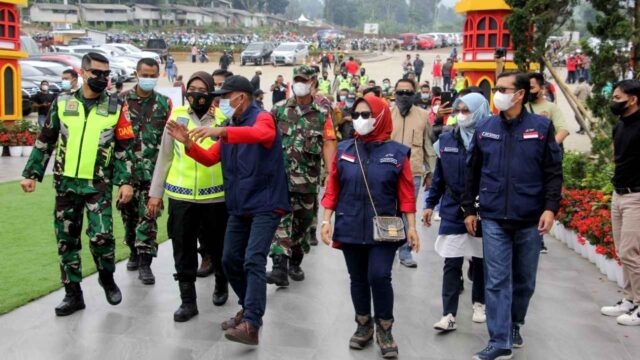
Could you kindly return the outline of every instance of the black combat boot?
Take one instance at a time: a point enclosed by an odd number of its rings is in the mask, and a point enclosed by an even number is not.
[[[113,273],[103,270],[99,272],[99,282],[100,286],[104,288],[106,298],[109,304],[114,305],[119,304],[122,300],[122,295],[120,290],[116,284],[113,277]]]
[[[305,278],[305,274],[301,267],[301,263],[304,256],[304,252],[301,246],[295,246],[291,248],[292,254],[289,265],[288,274],[291,279],[295,281],[303,281]]]
[[[151,285],[155,283],[155,278],[150,266],[152,262],[152,255],[144,253],[139,256],[140,261],[139,262],[139,278],[143,284],[147,285]]]
[[[72,314],[78,310],[85,309],[85,304],[83,298],[83,294],[79,283],[72,282],[64,285],[65,291],[65,296],[61,303],[55,308],[55,312],[57,316],[67,316]]]
[[[289,286],[288,275],[288,257],[284,255],[274,255],[273,258],[273,264],[272,271],[267,272],[267,284],[275,284],[280,287],[285,287]]]
[[[130,251],[130,255],[127,262],[126,266],[128,271],[134,271],[138,270],[139,264],[139,257],[137,251],[137,250],[134,245],[129,245]]]
[[[174,322],[185,322],[189,320],[195,316],[199,313],[197,306],[196,299],[196,290],[194,281],[180,281],[179,286],[180,294],[182,302],[178,310],[174,311]]]
[[[224,274],[217,273],[215,276],[215,285],[213,294],[212,299],[214,306],[222,306],[227,302],[228,298],[228,282]]]

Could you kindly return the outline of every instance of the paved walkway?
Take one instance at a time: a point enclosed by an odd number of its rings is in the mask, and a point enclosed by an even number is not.
[[[320,244],[305,260],[306,280],[287,289],[269,288],[267,310],[259,348],[250,348],[226,341],[218,324],[238,310],[234,294],[225,306],[216,309],[211,302],[213,278],[199,279],[197,283],[200,314],[190,322],[178,324],[173,321],[172,314],[179,304],[177,284],[172,279],[173,265],[171,244],[161,245],[159,259],[152,264],[158,280],[154,286],[142,286],[134,272],[127,272],[123,261],[117,267],[116,278],[125,298],[117,308],[108,305],[94,275],[82,282],[87,308],[69,317],[57,318],[52,308],[64,297],[62,289],[0,317],[0,353],[5,360],[22,359],[265,359],[297,360],[302,359],[375,359],[380,357],[375,345],[363,351],[348,350],[348,340],[354,329],[353,312],[349,296],[347,271],[340,252]],[[639,329],[617,326],[614,319],[599,315],[599,306],[612,302],[621,296],[615,284],[604,279],[593,265],[553,239],[547,239],[550,253],[541,257],[538,284],[523,333],[527,345],[516,352],[516,359],[598,360],[602,359],[633,360],[640,351]],[[443,261],[432,251],[436,229],[421,229],[424,249],[416,258],[420,265],[416,270],[394,265],[396,335],[402,359],[468,359],[487,342],[486,325],[471,323],[470,283],[465,281],[465,291],[461,297],[457,331],[445,335],[439,334],[430,327],[439,319],[441,309],[440,292]]]

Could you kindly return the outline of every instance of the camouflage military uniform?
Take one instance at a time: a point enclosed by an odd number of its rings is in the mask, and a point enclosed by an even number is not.
[[[298,105],[295,98],[290,98],[275,105],[272,111],[282,135],[282,144],[285,155],[285,167],[287,171],[292,212],[283,217],[275,235],[274,241],[271,248],[271,256],[280,255],[302,257],[302,251],[309,252],[308,233],[316,214],[313,210],[318,194],[320,183],[325,124],[330,115],[328,110],[314,101],[309,105]]]
[[[131,150],[131,139],[133,135],[126,108],[122,101],[103,93],[96,101],[84,99],[80,90],[63,96],[67,99],[67,106],[59,111],[58,102],[63,98],[62,94],[52,105],[32,153],[22,174],[26,178],[42,181],[48,163],[54,150],[57,152],[53,168],[56,194],[54,216],[54,227],[58,245],[58,253],[60,257],[61,278],[64,283],[82,281],[80,253],[81,245],[81,231],[83,223],[83,213],[86,208],[88,223],[87,232],[92,255],[98,269],[110,272],[115,272],[114,240],[111,204],[112,200],[112,187],[130,183],[134,156]],[[103,132],[98,147],[93,172],[93,179],[64,176],[68,148],[69,130],[61,121],[59,114],[69,111],[77,115],[78,106],[83,106],[87,113],[97,107],[97,116],[109,114],[118,114],[118,122],[114,127]],[[80,156],[86,156],[87,152],[80,152]]]
[[[152,218],[147,216],[146,205],[149,199],[149,190],[166,122],[171,112],[171,102],[169,98],[156,92],[146,98],[139,97],[134,88],[122,94],[125,102],[126,100],[135,137],[133,149],[136,158],[133,169],[133,177],[134,196],[130,202],[119,207],[125,228],[125,243],[132,249],[136,249],[138,254],[146,253],[156,257],[158,245],[156,240],[157,234],[157,224],[156,217]]]

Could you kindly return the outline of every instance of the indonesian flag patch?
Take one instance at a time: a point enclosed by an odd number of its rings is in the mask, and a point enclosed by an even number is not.
[[[539,138],[539,133],[536,131],[528,131],[523,133],[523,139],[535,139]]]
[[[345,160],[352,163],[355,163],[355,157],[351,155],[344,153],[343,153],[340,158],[341,160]]]

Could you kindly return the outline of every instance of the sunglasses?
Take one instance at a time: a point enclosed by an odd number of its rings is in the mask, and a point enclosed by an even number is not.
[[[94,75],[95,76],[100,78],[101,77],[106,78],[110,76],[111,71],[109,70],[88,69],[87,69],[84,70],[87,71]]]
[[[364,119],[368,119],[371,117],[371,113],[370,111],[356,112],[355,111],[351,113],[352,117],[352,119],[357,119],[361,117]]]
[[[415,92],[410,90],[398,90],[397,92],[396,90],[396,95],[405,96],[411,96],[415,95]]]
[[[502,93],[506,93],[507,90],[513,90],[514,92],[518,89],[511,87],[495,87],[490,90],[494,93],[498,92]]]

